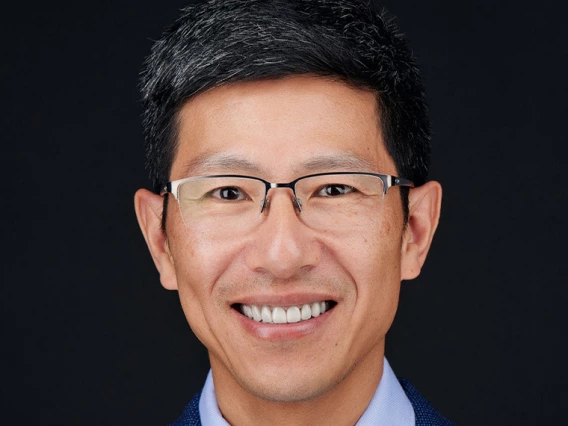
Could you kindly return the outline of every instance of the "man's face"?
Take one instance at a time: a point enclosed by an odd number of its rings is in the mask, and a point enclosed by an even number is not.
[[[385,335],[393,320],[397,306],[401,276],[401,243],[405,235],[399,188],[391,188],[375,218],[367,218],[369,225],[349,232],[315,231],[304,224],[293,205],[289,188],[276,188],[269,191],[270,206],[261,223],[244,236],[232,238],[230,228],[221,222],[213,229],[194,223],[183,224],[176,201],[171,197],[167,220],[167,240],[175,275],[165,286],[178,289],[182,305],[191,328],[208,349],[216,382],[231,382],[246,391],[269,400],[294,401],[310,399],[333,389],[362,366],[379,363],[383,356]],[[396,167],[386,151],[381,133],[375,96],[323,78],[295,77],[274,81],[242,83],[220,87],[202,94],[188,102],[181,111],[179,123],[179,145],[172,167],[171,180],[194,176],[221,174],[253,175],[274,182],[288,182],[306,174],[339,171],[365,171],[396,175]],[[241,304],[284,308],[324,301],[331,302],[332,309],[316,318],[291,324],[266,324],[249,319],[237,309]]]

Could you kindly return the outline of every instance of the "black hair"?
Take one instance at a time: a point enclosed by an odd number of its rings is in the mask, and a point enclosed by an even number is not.
[[[415,59],[393,21],[362,0],[210,0],[184,9],[180,17],[155,44],[145,62],[141,80],[143,117],[146,145],[146,162],[154,191],[159,192],[168,180],[177,148],[177,116],[182,106],[192,97],[204,91],[224,84],[278,78],[301,74],[328,77],[342,81],[351,86],[376,93],[379,107],[383,138],[400,176],[413,181],[418,186],[427,180],[430,150],[430,124],[422,81]],[[401,188],[405,221],[408,214],[408,189]]]

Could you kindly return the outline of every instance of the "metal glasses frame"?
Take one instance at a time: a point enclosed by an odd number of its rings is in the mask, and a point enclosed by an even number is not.
[[[261,205],[261,214],[268,204],[268,191],[273,188],[291,188],[294,197],[293,201],[299,212],[301,212],[302,206],[301,200],[296,196],[296,184],[300,181],[308,178],[329,175],[364,175],[378,177],[383,183],[383,195],[386,195],[389,188],[395,186],[414,187],[414,183],[410,180],[386,174],[366,172],[327,172],[323,173],[312,174],[300,177],[288,183],[276,183],[270,182],[258,177],[232,174],[201,176],[184,178],[168,182],[161,191],[160,196],[170,192],[178,202],[178,187],[185,182],[209,178],[243,178],[255,180],[261,182],[265,185],[265,193]]]

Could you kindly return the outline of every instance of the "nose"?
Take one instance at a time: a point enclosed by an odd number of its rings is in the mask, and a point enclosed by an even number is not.
[[[247,251],[247,265],[252,270],[268,273],[275,279],[289,279],[300,274],[314,266],[318,263],[321,257],[321,249],[318,241],[314,238],[313,231],[303,224],[298,215],[299,211],[296,206],[291,189],[271,189],[270,200],[264,212],[266,216],[262,223],[255,232],[251,249]]]

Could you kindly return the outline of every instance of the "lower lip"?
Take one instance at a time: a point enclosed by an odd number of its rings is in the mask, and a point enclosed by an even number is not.
[[[321,327],[337,307],[336,305],[332,309],[314,318],[296,323],[274,324],[259,322],[253,320],[235,310],[234,312],[247,332],[257,338],[265,340],[273,340],[294,339],[314,333],[317,329]]]

